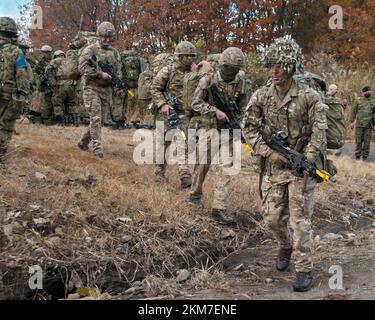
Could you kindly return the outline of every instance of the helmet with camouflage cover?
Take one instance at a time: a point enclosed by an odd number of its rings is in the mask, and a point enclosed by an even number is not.
[[[240,68],[245,66],[245,57],[241,49],[240,49],[236,47],[230,47],[223,51],[223,52],[220,56],[219,60],[219,64],[222,65],[226,65]]]
[[[18,33],[18,29],[16,24],[14,20],[12,18],[6,17],[0,17],[0,32],[8,32],[13,34],[17,34]]]
[[[211,63],[211,62],[218,63],[221,55],[222,54],[219,53],[215,54],[211,54],[207,55],[207,59],[206,60]]]
[[[265,52],[262,59],[264,64],[267,68],[278,65],[285,69],[289,74],[293,74],[297,70],[303,73],[305,62],[301,47],[296,43],[296,41],[292,38],[285,37],[276,39],[269,47]]]
[[[60,56],[64,56],[65,58],[65,54],[62,50],[58,50],[54,52],[53,57],[56,58]]]
[[[109,22],[102,22],[98,27],[97,32],[98,36],[105,37],[114,37],[116,32],[113,24]]]
[[[191,42],[187,41],[182,41],[176,46],[174,54],[178,56],[181,55],[191,55],[196,56],[197,54],[197,50],[196,48]]]
[[[53,50],[51,46],[47,45],[43,45],[41,48],[41,52],[46,53],[52,53]]]

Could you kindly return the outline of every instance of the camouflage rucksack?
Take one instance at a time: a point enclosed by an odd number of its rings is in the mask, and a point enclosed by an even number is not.
[[[140,74],[138,81],[138,99],[143,100],[149,100],[152,98],[151,95],[150,90],[153,78],[162,68],[173,63],[175,59],[173,55],[167,53],[158,54],[154,59],[151,64],[151,69],[148,69]]]
[[[346,135],[346,131],[347,125],[345,115],[345,105],[335,98],[331,96],[327,96],[323,102],[330,108],[327,112],[327,120],[328,124],[327,137],[327,147],[330,149],[338,149],[343,147],[345,143]]]
[[[80,72],[78,71],[79,55],[79,51],[77,50],[68,50],[67,54],[66,52],[66,57],[62,62],[57,72],[56,76],[59,77],[65,78],[71,80],[79,80],[81,76]]]
[[[138,81],[141,71],[141,63],[139,55],[134,51],[129,50],[131,51],[126,51],[121,54],[122,69],[124,81],[129,88],[137,88],[138,86]]]
[[[327,149],[337,149],[341,148],[345,144],[346,132],[346,128],[345,109],[344,105],[337,100],[333,98],[326,98],[325,92],[327,88],[325,81],[322,77],[308,72],[303,73],[305,74],[299,74],[294,76],[294,79],[298,82],[308,86],[318,92],[322,99],[322,102],[326,104],[329,108],[327,111],[327,116],[328,128],[326,132],[327,140]]]
[[[184,107],[187,112],[190,112],[192,109],[192,100],[195,91],[201,78],[206,75],[213,72],[213,69],[210,63],[206,61],[203,61],[198,64],[198,67],[196,71],[193,71],[189,73],[184,76],[183,87],[183,95]]]

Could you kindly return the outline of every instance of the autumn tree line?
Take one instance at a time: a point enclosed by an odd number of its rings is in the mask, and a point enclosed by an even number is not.
[[[313,57],[317,54],[326,54],[332,57],[335,61],[351,66],[373,65],[375,61],[375,0],[265,0],[261,1],[247,0],[212,0],[208,1],[196,0],[32,0],[22,11],[36,4],[43,9],[43,30],[30,30],[30,41],[35,49],[47,43],[56,49],[66,48],[71,39],[75,37],[79,29],[81,16],[83,17],[82,31],[95,31],[98,24],[103,21],[111,21],[117,29],[115,47],[121,51],[135,47],[145,54],[155,54],[171,50],[182,40],[192,41],[203,54],[220,52],[229,46],[237,46],[247,53],[259,51],[276,37],[288,34],[293,36],[302,47],[307,57]],[[333,5],[340,5],[343,10],[343,29],[329,29],[329,21],[332,16],[328,9]]]

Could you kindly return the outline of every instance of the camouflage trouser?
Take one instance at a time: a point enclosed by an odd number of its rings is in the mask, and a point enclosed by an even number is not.
[[[90,87],[92,86],[83,88],[83,98],[85,107],[89,113],[90,117],[90,125],[85,131],[81,139],[80,143],[84,145],[88,145],[92,140],[93,144],[93,150],[94,154],[103,153],[102,139],[101,134],[101,129],[104,122],[111,107],[112,103],[112,87]]]
[[[113,101],[111,111],[111,116],[112,120],[116,122],[125,120],[125,93],[124,93],[120,95],[113,95]]]
[[[229,152],[228,154],[220,154],[220,164],[218,165],[221,169],[220,174],[218,170],[214,170],[219,174],[215,178],[214,187],[214,191],[212,207],[214,209],[227,209],[227,201],[232,178],[232,176],[224,172],[224,170],[232,167],[233,163],[233,143],[232,139],[224,143],[219,140],[214,141],[215,145],[220,147],[216,150],[212,151],[212,140],[207,131],[204,135],[200,135],[200,138],[207,139],[207,149],[201,150],[200,151],[197,145],[197,155],[200,153],[205,155],[208,159],[204,159],[205,164],[200,161],[204,158],[199,158],[199,163],[194,166],[193,180],[190,195],[194,197],[201,197],[203,193],[203,184],[212,162],[212,156],[218,156],[221,149],[225,146]]]
[[[9,99],[0,98],[0,157],[6,153],[13,133],[14,134],[16,121],[20,116],[22,112],[22,104]]]
[[[53,107],[55,116],[66,116],[76,112],[76,106],[77,102],[76,97],[76,85],[60,85],[55,88],[52,98]]]
[[[41,93],[41,113],[42,117],[46,124],[52,124],[54,117],[54,113],[52,101],[52,95],[53,95],[52,91],[46,91]]]
[[[355,156],[358,158],[362,156],[363,158],[367,158],[369,156],[370,152],[370,147],[372,132],[371,128],[361,127],[356,127],[356,135],[355,133],[356,141],[356,145]]]
[[[76,107],[76,113],[78,117],[82,117],[89,118],[89,114],[84,105],[83,99],[83,95],[82,90],[78,90],[77,92],[76,90],[76,102],[77,100]]]
[[[272,175],[264,174],[262,177],[262,183],[261,187],[263,199],[262,209],[265,223],[275,236],[281,248],[287,249],[294,248],[295,268],[297,272],[310,272],[313,266],[312,261],[312,240],[311,217],[313,213],[314,200],[313,197],[316,181],[309,177],[299,178],[293,177],[288,170],[279,170],[272,168]],[[288,220],[293,231],[293,239],[292,241],[288,226]]]
[[[189,166],[186,161],[183,163],[186,158],[186,156],[187,152],[186,151],[185,155],[185,159],[180,160],[178,166],[178,170],[180,179],[187,177],[191,177],[191,174]],[[158,134],[158,132],[155,132],[156,136],[156,140],[157,146],[162,146],[164,142],[164,151],[166,152],[173,142],[169,141],[165,141],[165,139],[163,139],[163,135],[162,133]],[[165,160],[163,164],[157,164],[156,163],[154,172],[156,176],[164,176],[165,174],[166,168],[166,164]],[[168,132],[169,125],[168,125],[165,120],[165,128],[167,128],[164,137]],[[182,123],[184,123],[184,119],[181,115],[181,119]],[[158,117],[160,122],[161,120],[162,122],[162,117]]]

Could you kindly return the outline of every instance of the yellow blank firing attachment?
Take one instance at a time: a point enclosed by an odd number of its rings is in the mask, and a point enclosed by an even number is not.
[[[250,145],[246,143],[245,145],[251,155],[254,153],[254,152]]]
[[[181,135],[184,141],[186,141],[187,140],[185,132],[182,130],[181,131]]]
[[[332,176],[327,172],[323,170],[316,170],[315,173],[321,178],[326,181],[336,182],[336,178],[333,176]]]
[[[130,90],[129,89],[127,93],[129,97],[134,97],[135,96],[133,92]]]

